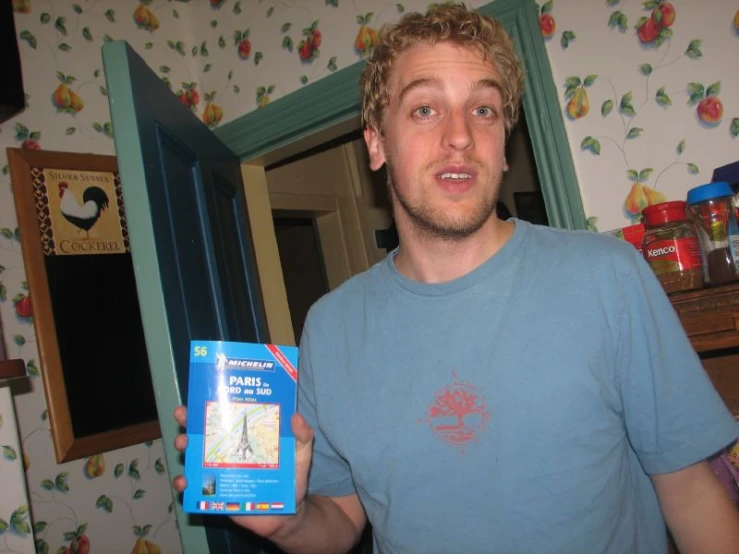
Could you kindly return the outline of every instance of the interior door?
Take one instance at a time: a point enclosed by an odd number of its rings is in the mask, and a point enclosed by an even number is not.
[[[172,418],[173,409],[187,400],[189,343],[191,339],[269,342],[257,274],[239,159],[191,112],[187,109],[125,41],[116,41],[103,46],[103,59],[139,300],[168,469],[170,477],[183,472],[182,458],[172,445],[179,428]],[[182,513],[180,498],[174,500],[184,552],[193,554],[260,553],[270,551],[264,542],[245,532],[223,517],[195,517]]]

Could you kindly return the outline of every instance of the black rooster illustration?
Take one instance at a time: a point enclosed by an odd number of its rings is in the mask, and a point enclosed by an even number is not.
[[[81,204],[76,198],[73,191],[69,189],[69,185],[66,181],[62,181],[58,184],[59,190],[59,194],[61,199],[60,208],[62,215],[71,223],[86,233],[86,238],[89,238],[89,231],[95,224],[99,218],[102,211],[109,207],[109,198],[104,190],[96,186],[91,186],[85,189]]]

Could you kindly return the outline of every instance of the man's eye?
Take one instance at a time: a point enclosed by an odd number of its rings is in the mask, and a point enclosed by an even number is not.
[[[485,106],[481,106],[475,109],[475,111],[476,115],[485,117],[489,117],[493,115],[495,115],[494,114],[493,110],[489,107]]]
[[[415,110],[416,114],[423,117],[427,117],[431,115],[432,115],[433,111],[431,107],[427,106],[422,106],[420,107],[419,107]]]

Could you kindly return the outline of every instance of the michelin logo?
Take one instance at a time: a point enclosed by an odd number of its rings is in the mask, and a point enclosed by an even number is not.
[[[275,362],[269,361],[246,359],[229,358],[222,353],[216,353],[216,370],[234,369],[238,369],[264,371],[275,371]]]

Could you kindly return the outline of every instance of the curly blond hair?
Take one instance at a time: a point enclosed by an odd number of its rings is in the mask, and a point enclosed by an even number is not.
[[[377,37],[377,42],[361,74],[361,115],[363,128],[373,128],[382,134],[384,113],[389,101],[388,85],[394,64],[400,54],[410,47],[420,43],[431,45],[444,41],[452,41],[461,45],[477,49],[486,61],[491,62],[500,74],[504,122],[507,136],[518,120],[520,101],[523,90],[523,71],[512,40],[499,21],[480,15],[462,3],[437,6],[425,14],[408,12],[397,24],[383,26]]]

